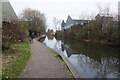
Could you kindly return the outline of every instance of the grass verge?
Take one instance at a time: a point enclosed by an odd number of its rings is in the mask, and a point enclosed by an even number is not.
[[[56,58],[63,64],[64,64],[64,66],[67,72],[70,77],[70,78],[74,78],[74,77],[66,64],[60,55],[51,49],[49,49],[50,52],[55,55]]]
[[[55,56],[60,62],[65,63],[63,59],[62,59],[60,55],[51,49],[48,50],[55,55]]]
[[[2,65],[3,66],[2,69],[2,78],[18,78],[20,74],[23,70],[28,61],[31,56],[30,44],[29,39],[25,39],[27,40],[24,42],[22,42],[18,44],[16,44],[12,46],[11,47],[8,51],[7,49],[3,54],[2,61],[3,62]]]

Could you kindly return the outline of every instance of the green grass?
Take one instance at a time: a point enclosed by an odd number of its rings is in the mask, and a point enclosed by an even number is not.
[[[64,60],[62,59],[60,55],[51,49],[49,49],[50,52],[55,55],[58,60],[62,62],[64,62]]]
[[[58,60],[64,64],[65,67],[64,70],[65,68],[68,74],[71,79],[72,80],[74,80],[74,77],[67,65],[59,54],[54,51],[55,50],[49,49],[50,52],[55,55]],[[84,80],[82,78],[78,78],[78,80]]]
[[[58,60],[63,63],[68,74],[71,79],[73,78],[73,75],[72,74],[68,67],[60,55],[53,50],[51,49],[49,49],[50,52],[55,55]],[[75,79],[73,79],[73,80],[74,80]]]
[[[25,42],[22,42],[18,44],[16,44],[10,47],[12,48],[8,50],[7,49],[6,54],[3,54],[3,65],[2,74],[3,72],[2,77],[5,78],[18,78],[20,74],[23,70],[26,64],[31,56],[31,53],[29,40],[28,38]]]
[[[0,74],[0,78],[2,78],[2,74]]]

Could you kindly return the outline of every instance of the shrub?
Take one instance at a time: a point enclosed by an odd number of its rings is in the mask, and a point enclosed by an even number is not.
[[[15,21],[10,23],[6,22],[3,22],[2,33],[2,47],[3,51],[6,49],[10,48],[10,44],[11,45],[15,43],[23,41],[26,36],[26,33],[24,27],[22,27],[20,23],[16,21],[15,23]]]

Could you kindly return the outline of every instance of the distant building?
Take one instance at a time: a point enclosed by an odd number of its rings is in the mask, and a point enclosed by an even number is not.
[[[99,14],[95,17],[96,25],[96,26],[100,27],[102,29],[108,27],[118,27],[118,21],[115,21],[114,22],[113,17],[106,15],[108,16],[104,16]],[[82,26],[83,26],[92,22],[93,21],[95,20],[80,20],[72,19],[68,14],[68,17],[65,24],[64,20],[62,21],[61,28],[62,32],[66,31],[65,30],[70,28],[74,25],[78,24]]]
[[[64,30],[65,24],[64,19],[61,24],[61,31],[64,32]]]
[[[72,19],[68,14],[68,17],[65,24],[64,19],[61,25],[63,27],[61,28],[62,30],[63,31],[67,29],[72,28],[70,27],[77,24],[84,25],[86,24],[90,21],[88,20],[82,20]]]
[[[113,21],[113,27],[116,28],[114,27],[118,28],[118,21]]]
[[[116,27],[117,22],[115,21],[113,21],[113,17],[109,16],[103,16],[99,14],[95,17],[97,24],[102,24],[99,26],[102,26],[102,28],[109,27],[114,27],[112,26]]]
[[[112,27],[113,23],[113,17],[106,16],[108,17],[103,16],[103,22],[102,26],[103,28],[108,27]]]
[[[17,16],[13,8],[8,0],[2,0],[2,2],[0,4],[2,4],[2,11],[1,9],[2,15],[2,21],[10,22],[14,20],[17,20]]]

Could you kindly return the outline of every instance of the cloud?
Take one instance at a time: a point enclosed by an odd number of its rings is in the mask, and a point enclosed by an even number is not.
[[[47,21],[49,22],[47,22],[49,26],[49,27],[53,27],[53,25],[52,21],[54,17],[61,19],[67,20],[66,19],[68,14],[72,16],[70,17],[76,18],[78,19],[81,14],[81,13],[85,12],[86,14],[97,13],[98,11],[97,4],[100,3],[105,4],[109,2],[111,6],[111,8],[110,6],[112,12],[117,12],[118,8],[117,10],[118,2],[120,0],[113,0],[115,1],[111,0],[9,0],[11,3],[14,9],[17,14],[18,15],[21,11],[22,9],[27,8],[31,8],[36,9],[42,12],[43,13],[45,13],[48,20]]]

